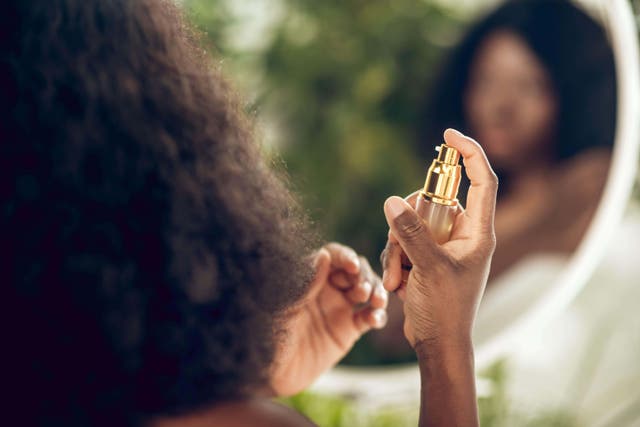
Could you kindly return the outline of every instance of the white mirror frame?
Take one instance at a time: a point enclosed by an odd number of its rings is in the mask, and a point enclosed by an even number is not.
[[[498,333],[476,346],[476,369],[480,371],[508,353],[517,339],[530,327],[539,327],[567,308],[584,287],[603,254],[616,226],[620,223],[632,191],[639,157],[640,139],[640,64],[637,31],[634,17],[629,3],[624,0],[591,0],[592,5],[602,10],[602,20],[610,36],[615,58],[617,85],[617,121],[612,161],[604,194],[591,224],[579,246],[546,294]],[[395,367],[337,367],[324,375],[311,387],[313,391],[351,397],[362,405],[376,407],[383,405],[403,405],[407,408],[415,407],[419,397],[419,377],[417,364]],[[483,383],[478,382],[478,395],[486,394]]]

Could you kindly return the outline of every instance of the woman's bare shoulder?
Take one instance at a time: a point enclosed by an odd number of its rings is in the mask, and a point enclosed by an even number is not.
[[[150,423],[148,427],[252,427],[256,426],[267,427],[318,427],[313,422],[298,412],[286,406],[268,399],[248,399],[221,403],[211,408],[194,413],[177,417],[157,419]]]
[[[253,401],[249,413],[256,420],[261,420],[259,425],[267,427],[294,427],[298,426],[303,427],[317,427],[316,424],[300,413],[291,408],[279,403],[266,399]]]
[[[610,163],[612,154],[611,149],[604,147],[594,147],[577,154],[568,161],[568,166],[576,170],[599,171],[603,173],[607,173]]]

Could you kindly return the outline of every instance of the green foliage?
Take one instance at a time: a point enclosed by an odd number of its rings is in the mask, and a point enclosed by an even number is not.
[[[339,398],[315,394],[307,392],[303,392],[289,398],[280,400],[285,404],[302,413],[310,419],[320,426],[324,426],[339,427],[352,425],[352,423],[356,414],[351,404],[347,401]]]
[[[505,420],[509,411],[507,397],[505,388],[507,379],[506,364],[504,361],[500,361],[488,368],[482,377],[490,382],[491,388],[490,396],[478,398],[480,421],[480,426],[502,426],[501,421]]]
[[[418,422],[418,408],[400,410],[389,407],[383,407],[370,411],[363,411],[356,402],[342,398],[309,392],[304,392],[295,396],[279,400],[283,403],[304,414],[321,427],[391,427],[416,426]],[[478,403],[480,415],[480,425],[484,427],[507,427],[511,426],[534,427],[579,427],[576,417],[564,410],[558,409],[550,409],[534,414],[529,413],[513,406],[506,392],[506,386],[508,378],[507,365],[505,361],[499,361],[488,369],[481,377],[490,382],[490,395],[478,399]]]
[[[254,101],[247,108],[276,129],[276,147],[307,210],[327,241],[336,240],[351,246],[369,259],[374,269],[378,269],[378,257],[385,244],[388,229],[382,210],[384,200],[391,195],[406,195],[421,187],[431,158],[420,158],[417,137],[430,84],[447,43],[453,44],[464,25],[440,6],[421,0],[281,0],[268,3],[276,11],[258,41],[250,47],[233,39],[254,38],[232,12],[231,2],[226,0],[184,0],[187,13],[205,33],[209,42],[224,59],[228,73]],[[347,359],[348,363],[372,364],[378,362],[364,340],[359,343]],[[430,147],[440,141],[425,141]]]
[[[344,399],[308,392],[304,392],[286,399],[281,399],[281,402],[302,413],[321,427],[391,427],[416,426],[418,422],[418,411],[400,412],[391,408],[383,408],[367,413],[358,409],[355,403]]]
[[[283,0],[272,5],[281,7],[281,12],[257,46],[236,50],[230,34],[242,33],[231,15],[226,23],[222,18],[228,11],[228,2],[217,0],[185,0],[185,7],[195,23],[207,33],[211,42],[227,61],[231,74],[245,77],[244,89],[253,90],[254,103],[249,107],[276,127],[278,147],[305,205],[324,233],[327,240],[338,240],[352,246],[371,260],[376,260],[385,243],[387,229],[382,212],[383,201],[392,194],[405,195],[422,186],[428,160],[416,157],[416,131],[423,118],[422,109],[434,70],[443,50],[443,43],[452,43],[461,28],[459,21],[437,6],[421,0]],[[257,87],[249,88],[251,81],[260,81]]]
[[[488,396],[479,398],[478,403],[480,418],[480,425],[484,427],[508,427],[512,426],[535,427],[579,427],[576,417],[566,410],[559,408],[546,409],[541,412],[533,414],[520,408],[514,407],[507,392],[508,368],[505,360],[500,360],[491,366],[480,376],[484,379],[488,380],[490,385],[490,392]]]

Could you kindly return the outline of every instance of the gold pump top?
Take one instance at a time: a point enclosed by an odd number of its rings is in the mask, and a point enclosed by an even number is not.
[[[426,179],[422,195],[433,202],[448,205],[455,205],[459,202],[456,200],[461,178],[461,166],[458,164],[460,155],[456,149],[445,144],[443,144],[435,148],[439,155],[433,161],[427,172]]]

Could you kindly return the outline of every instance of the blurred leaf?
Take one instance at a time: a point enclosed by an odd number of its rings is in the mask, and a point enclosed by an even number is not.
[[[327,240],[338,240],[352,246],[371,260],[376,261],[386,239],[387,226],[382,215],[382,204],[392,194],[406,195],[421,186],[429,159],[416,158],[414,146],[423,103],[436,65],[443,50],[442,41],[455,38],[461,23],[439,6],[420,0],[333,0],[329,1],[281,0],[282,14],[264,39],[268,41],[255,52],[239,52],[232,49],[233,43],[225,29],[239,27],[226,0],[185,0],[185,6],[195,23],[207,33],[212,43],[231,63],[226,66],[236,76],[250,69],[260,84],[250,96],[256,103],[249,108],[268,118],[277,133],[275,142],[311,215],[322,228]]]

